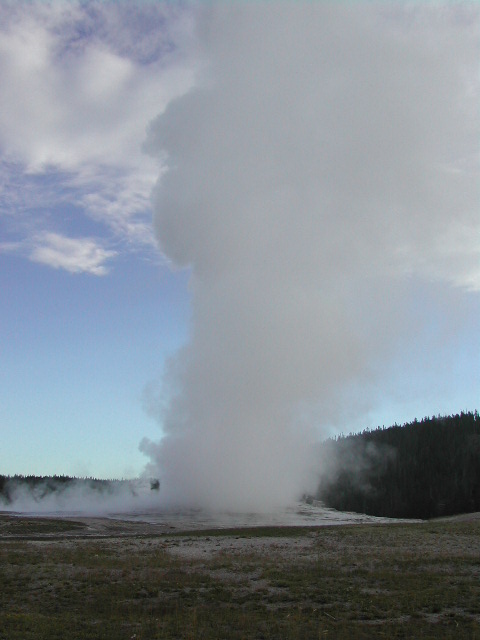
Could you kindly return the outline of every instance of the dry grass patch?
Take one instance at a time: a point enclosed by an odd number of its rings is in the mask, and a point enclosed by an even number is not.
[[[40,541],[34,530],[31,539],[12,539],[0,538],[0,640],[44,640],[65,639],[139,640],[203,638],[263,639],[284,638],[480,638],[480,520],[469,522],[436,522],[412,525],[371,525],[313,528],[267,528],[189,533],[184,535],[123,537],[88,538],[79,528],[73,539],[65,529],[65,539],[59,539],[57,530]]]

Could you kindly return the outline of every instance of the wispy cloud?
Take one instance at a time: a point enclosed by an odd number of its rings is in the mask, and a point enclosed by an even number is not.
[[[4,89],[0,95],[0,162],[3,186],[0,192],[0,202],[4,217],[9,215],[9,229],[28,239],[25,234],[40,235],[47,230],[61,236],[69,233],[49,215],[52,202],[71,201],[89,221],[89,236],[93,221],[99,224],[99,233],[112,235],[119,246],[142,250],[154,244],[151,228],[150,193],[161,169],[161,162],[142,153],[142,142],[149,123],[174,98],[182,94],[192,85],[195,70],[186,53],[191,26],[189,14],[180,6],[161,3],[136,4],[134,10],[124,2],[25,2],[1,4],[0,10],[0,81]]]
[[[89,238],[68,238],[55,233],[46,233],[37,239],[37,244],[32,250],[29,255],[30,260],[59,269],[64,269],[71,273],[87,273],[99,276],[104,275],[108,272],[104,262],[116,255],[116,251],[110,251],[99,245],[96,240]]]
[[[85,237],[79,238],[67,237],[57,233],[46,232],[22,241],[0,243],[0,251],[4,253],[11,253],[25,257],[34,262],[49,266],[56,269],[63,269],[71,273],[85,273],[100,276],[106,275],[108,271],[106,265],[107,261],[115,257],[118,253],[113,250],[106,249],[98,239]]]

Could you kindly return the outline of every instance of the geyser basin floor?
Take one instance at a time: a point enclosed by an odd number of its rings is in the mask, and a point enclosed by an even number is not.
[[[86,517],[83,526],[69,520],[0,516],[0,634],[9,640],[51,640],[55,638],[102,640],[155,640],[171,638],[237,639],[317,638],[480,638],[480,585],[478,580],[480,549],[480,518],[469,515],[469,519],[410,524],[321,527],[279,527],[158,534],[158,526],[145,523],[91,519],[92,524],[103,522],[104,537],[93,536]]]
[[[289,508],[268,513],[243,513],[220,511],[211,511],[199,509],[178,509],[172,508],[125,512],[110,512],[106,502],[103,513],[96,511],[91,514],[88,510],[76,511],[45,511],[37,512],[33,511],[23,512],[23,516],[36,516],[69,518],[100,517],[127,522],[146,523],[153,525],[165,530],[188,531],[192,530],[236,528],[262,526],[322,526],[352,524],[413,522],[421,522],[417,520],[403,520],[370,516],[363,514],[338,511],[324,507],[316,501],[312,504],[301,502]],[[17,513],[4,511],[13,515],[21,515]]]
[[[108,514],[112,518],[162,525],[183,531],[205,529],[268,526],[323,526],[349,524],[401,522],[403,521],[395,519],[374,517],[363,514],[342,512],[324,507],[319,503],[309,504],[301,502],[289,508],[268,513],[243,513],[220,511],[210,511],[198,509],[170,509],[163,511],[129,514]],[[417,520],[404,520],[403,522],[421,522]]]

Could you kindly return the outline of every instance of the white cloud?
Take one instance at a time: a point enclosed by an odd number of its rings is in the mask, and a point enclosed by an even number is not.
[[[99,276],[105,275],[108,271],[105,265],[106,261],[116,255],[115,251],[108,250],[103,247],[95,240],[91,238],[68,238],[55,233],[46,233],[35,239],[35,245],[29,253],[29,260],[58,269],[63,269],[71,273],[87,273]]]
[[[105,227],[119,240],[132,247],[152,246],[150,192],[161,168],[159,161],[142,153],[142,144],[149,122],[164,109],[171,99],[185,92],[192,84],[195,70],[186,53],[191,25],[189,15],[184,9],[161,3],[134,4],[107,2],[19,2],[0,6],[0,82],[3,89],[0,95],[0,160],[4,185],[0,197],[3,210],[10,215],[10,226],[15,219],[18,233],[36,233],[46,230],[41,209],[48,209],[55,197],[70,200],[88,216]]]

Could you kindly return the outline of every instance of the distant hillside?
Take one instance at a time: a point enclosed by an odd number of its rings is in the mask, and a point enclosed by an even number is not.
[[[480,511],[480,415],[475,411],[447,417],[425,418],[419,422],[368,431],[355,435],[343,436],[326,441],[322,447],[322,475],[316,497],[330,507],[345,511],[355,511],[378,516],[409,518],[428,518],[476,511]]]

